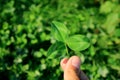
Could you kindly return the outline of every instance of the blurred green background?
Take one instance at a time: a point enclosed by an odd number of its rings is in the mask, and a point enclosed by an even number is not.
[[[87,74],[90,79],[91,80],[120,80],[120,0],[0,0],[0,80],[63,80],[63,73],[61,69],[60,68],[58,57],[53,57],[52,59],[48,59],[47,51],[49,47],[54,41],[52,38],[50,33],[51,29],[51,23],[54,19],[54,21],[59,21],[63,23],[67,26],[69,30],[71,35],[74,34],[82,34],[86,36],[90,39],[91,43],[91,45],[88,49],[76,54],[77,55],[81,57],[82,63],[81,69]],[[61,53],[57,53],[61,56],[66,57]],[[71,50],[70,53],[71,55],[75,55]]]

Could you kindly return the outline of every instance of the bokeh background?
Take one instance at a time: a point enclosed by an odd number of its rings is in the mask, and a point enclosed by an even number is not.
[[[87,74],[90,79],[91,80],[120,80],[120,0],[0,0],[0,80],[63,80],[63,73],[61,69],[59,64],[60,60],[55,56],[54,55],[52,59],[48,59],[47,51],[50,46],[54,40],[52,38],[50,33],[51,29],[51,22],[54,21],[58,21],[63,23],[66,25],[70,32],[70,34],[81,34],[86,36],[90,39],[91,43],[91,46],[87,49],[79,53],[75,54],[71,51],[69,51],[71,56],[72,55],[77,55],[81,57],[82,63],[81,69]],[[57,53],[61,56],[66,57],[61,53]]]

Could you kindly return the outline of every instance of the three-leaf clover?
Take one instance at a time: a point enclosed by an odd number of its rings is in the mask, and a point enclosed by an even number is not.
[[[90,45],[90,43],[87,37],[83,35],[78,34],[76,35],[69,36],[67,27],[63,24],[59,22],[55,21],[53,21],[52,24],[51,31],[52,35],[56,41],[56,43],[52,44],[48,50],[48,58],[52,58],[59,54],[63,54],[67,53],[67,55],[69,55],[67,47],[68,49],[68,47],[75,52],[77,52],[87,49]]]

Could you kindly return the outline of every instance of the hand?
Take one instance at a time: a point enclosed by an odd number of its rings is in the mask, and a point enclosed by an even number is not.
[[[65,58],[61,60],[60,64],[62,69],[63,69],[64,73],[64,80],[89,80],[85,74],[80,70],[80,58],[77,56],[73,56],[69,58],[70,59]]]

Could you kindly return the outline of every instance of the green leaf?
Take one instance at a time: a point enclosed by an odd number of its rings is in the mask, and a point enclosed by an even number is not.
[[[95,54],[95,47],[94,46],[90,46],[89,51],[91,56],[94,56]]]
[[[114,10],[114,5],[111,1],[107,1],[101,5],[100,9],[100,13],[108,13],[112,11],[113,8]]]
[[[49,48],[47,52],[48,52],[47,55],[48,55],[48,59],[51,59],[56,58],[60,56],[62,56],[62,54],[64,54],[66,50],[65,51],[66,48],[64,44],[65,43],[59,42],[55,42],[57,43],[52,44]]]
[[[85,36],[81,35],[76,35],[69,37],[67,41],[67,44],[69,48],[75,51],[81,51],[87,49],[90,45],[89,41]]]
[[[114,32],[116,28],[119,23],[119,17],[118,13],[112,13],[108,15],[107,18],[107,19],[103,25],[104,29],[110,34]]]
[[[28,64],[24,64],[26,65],[21,66],[21,70],[23,71],[27,71],[28,70],[30,65]]]
[[[118,28],[117,30],[116,28],[114,35],[118,37],[120,37],[120,28]]]
[[[106,77],[109,72],[108,68],[106,66],[102,66],[104,67],[100,67],[98,70],[98,72],[102,77]]]
[[[53,21],[52,23],[52,27],[51,30],[52,28],[51,32],[55,39],[62,42],[65,42],[67,37],[68,37],[68,32],[67,27],[63,24],[59,22],[55,21]]]

